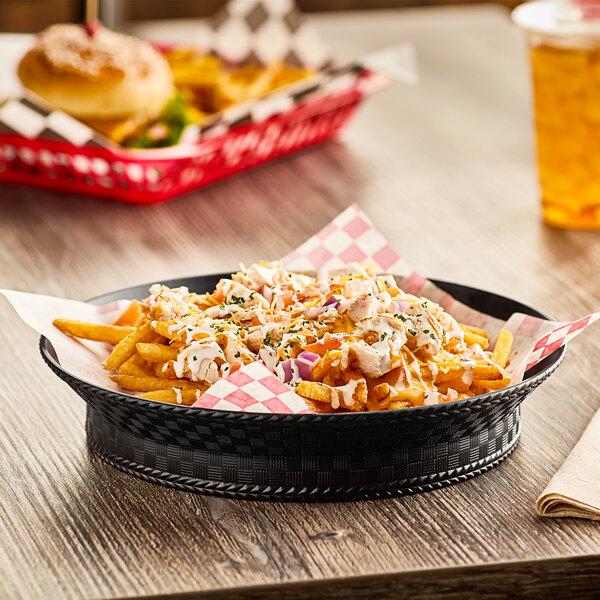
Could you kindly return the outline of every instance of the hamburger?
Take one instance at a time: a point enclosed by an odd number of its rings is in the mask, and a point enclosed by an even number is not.
[[[32,47],[21,60],[18,67],[18,75],[23,85],[53,106],[80,120],[118,144],[129,147],[146,148],[170,146],[178,143],[185,126],[199,123],[207,117],[237,104],[254,100],[297,80],[310,76],[313,72],[276,61],[267,65],[252,64],[230,67],[217,57],[194,48],[173,48],[164,55],[147,42],[101,27],[93,28],[70,24],[55,24],[38,34]]]
[[[19,62],[18,75],[23,85],[55,107],[82,121],[119,144],[135,139],[166,113],[173,117],[174,109],[180,135],[185,123],[184,107],[179,107],[171,69],[163,55],[147,42],[100,27],[94,31],[75,24],[55,24],[38,34],[33,46]],[[174,133],[168,129],[166,137],[173,137]]]

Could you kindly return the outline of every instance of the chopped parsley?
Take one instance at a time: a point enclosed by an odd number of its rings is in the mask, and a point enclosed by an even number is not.
[[[424,334],[429,334],[430,332],[430,330],[428,329],[426,329],[424,330],[423,331]]]
[[[238,296],[232,295],[231,298],[231,303],[234,304],[243,304],[246,300],[245,298]]]
[[[239,358],[241,356],[241,352],[239,350],[234,356],[235,358]]]
[[[430,337],[433,341],[434,340],[436,339],[435,335],[432,333],[431,332]]]
[[[428,301],[426,300],[422,302],[421,306],[424,308],[426,308],[428,303]]]
[[[264,340],[264,344],[268,346],[273,347],[273,343],[271,339],[271,335],[269,331],[265,336]]]
[[[195,355],[193,355],[192,358],[194,361],[197,361],[197,356]]]
[[[225,300],[223,300],[220,305],[220,309],[223,310],[225,309],[226,305]]]
[[[388,335],[388,333],[387,332],[383,332],[380,337],[380,340],[384,340]]]
[[[396,318],[404,322],[406,322],[408,318],[401,314],[394,314],[394,318]]]
[[[408,332],[413,336],[416,336],[417,334],[417,332],[413,330],[409,329],[408,328]]]

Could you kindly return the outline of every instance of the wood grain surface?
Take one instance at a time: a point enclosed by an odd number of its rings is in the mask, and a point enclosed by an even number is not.
[[[546,577],[556,598],[578,589],[585,598],[598,589],[600,531],[594,522],[571,519],[544,520],[536,517],[534,501],[572,448],[600,403],[597,375],[600,353],[599,332],[593,329],[574,341],[562,368],[523,405],[523,433],[519,447],[505,463],[482,476],[442,490],[393,500],[327,504],[277,504],[224,500],[177,492],[128,477],[94,458],[85,447],[84,403],[45,367],[37,349],[37,338],[2,300],[0,312],[0,598],[105,598],[176,594],[185,597],[242,597],[253,586],[280,586],[259,589],[250,597],[395,597],[436,598],[444,591],[460,599],[484,580],[499,598],[549,595]],[[351,57],[407,38],[416,44],[422,82],[416,88],[394,87],[367,102],[340,140],[156,207],[139,208],[21,188],[0,187],[0,286],[81,299],[133,284],[236,268],[238,262],[280,257],[300,243],[355,201],[421,273],[505,294],[567,321],[600,307],[600,233],[558,231],[540,223],[534,166],[526,57],[522,41],[503,10],[487,6],[319,16],[316,22],[340,57]],[[184,29],[159,28],[164,38],[191,33],[189,22]]]

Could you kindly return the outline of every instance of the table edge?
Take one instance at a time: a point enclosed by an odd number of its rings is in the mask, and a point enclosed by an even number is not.
[[[362,599],[391,600],[410,595],[413,600],[439,599],[441,593],[446,600],[476,600],[493,593],[495,599],[514,598],[517,589],[520,597],[534,598],[551,596],[556,600],[561,591],[578,598],[596,598],[600,584],[600,553],[587,555],[566,556],[529,560],[520,560],[428,569],[417,569],[399,572],[317,580],[300,580],[206,591],[192,591],[170,594],[119,597],[114,600],[129,600],[133,598],[178,600],[238,600],[309,600],[316,597],[322,600],[356,597]]]

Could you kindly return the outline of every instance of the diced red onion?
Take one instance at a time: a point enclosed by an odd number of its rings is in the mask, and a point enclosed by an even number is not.
[[[280,375],[283,374],[283,378],[282,379],[284,383],[288,383],[293,379],[292,364],[293,359],[289,359],[284,361],[279,364],[277,369]]]
[[[309,307],[304,311],[304,315],[309,319],[314,319],[327,310],[325,307]]]
[[[319,359],[319,355],[304,350],[297,358],[288,359],[281,362],[277,365],[276,372],[285,384],[293,380],[295,376],[301,379],[310,381],[312,368]]]
[[[318,354],[308,351],[302,351],[297,357],[297,359],[301,360],[312,366],[321,358]]]
[[[407,307],[409,304],[408,302],[404,301],[396,301],[393,303],[397,306],[398,310],[398,313],[402,313]]]
[[[301,379],[311,381],[311,376],[312,366],[296,359],[292,359],[294,363],[297,368],[298,374]]]
[[[328,306],[335,305],[335,309],[339,307],[340,303],[338,299],[335,295],[332,295],[324,304],[324,306]]]
[[[288,359],[283,361],[277,366],[276,371],[284,383],[287,383],[293,380],[295,376],[305,380],[311,380],[311,374],[312,366],[297,359]]]

